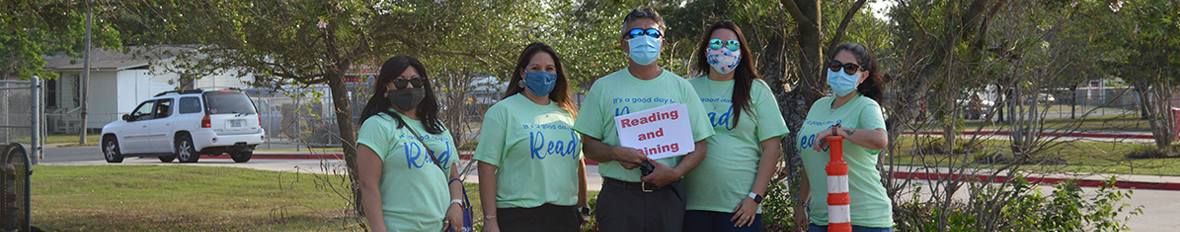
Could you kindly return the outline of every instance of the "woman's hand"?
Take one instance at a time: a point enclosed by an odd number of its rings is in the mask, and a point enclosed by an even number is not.
[[[751,226],[756,218],[757,211],[759,207],[758,203],[754,202],[754,200],[746,196],[733,211],[734,215],[730,220],[735,222],[734,227],[746,227]]]
[[[795,208],[794,213],[794,220],[796,227],[796,231],[808,231],[809,227],[809,219],[807,213],[802,205],[799,205],[794,207]]]
[[[444,221],[444,228],[450,228],[456,231],[463,231],[463,210],[460,204],[451,203],[449,208],[446,213]]]
[[[500,231],[497,220],[493,219],[489,219],[491,220],[485,220],[482,229],[483,232],[498,232]]]
[[[821,131],[815,134],[814,140],[812,144],[816,144],[811,148],[818,152],[822,152],[829,146],[829,142],[826,139],[827,137],[832,135],[832,129],[828,128]]]

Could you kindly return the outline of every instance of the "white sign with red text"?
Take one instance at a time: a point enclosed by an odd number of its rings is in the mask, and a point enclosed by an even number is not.
[[[685,155],[695,150],[692,131],[686,104],[669,104],[662,106],[615,117],[615,122],[621,146],[635,148],[652,159],[658,159]]]

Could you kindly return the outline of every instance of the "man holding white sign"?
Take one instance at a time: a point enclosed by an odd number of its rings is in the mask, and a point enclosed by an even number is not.
[[[584,157],[600,162],[598,170],[604,180],[597,202],[597,217],[600,231],[682,231],[686,196],[679,182],[682,176],[696,167],[705,156],[706,147],[704,140],[714,134],[713,128],[707,120],[704,108],[691,84],[687,80],[660,67],[656,61],[664,42],[662,37],[665,27],[662,18],[651,8],[637,8],[624,17],[621,45],[630,58],[628,68],[605,76],[595,81],[582,105],[573,129],[582,134]],[[622,143],[624,134],[619,129],[624,126],[628,128],[647,128],[648,131],[636,131],[626,139],[646,144],[651,141],[650,147],[631,147]],[[682,136],[690,139],[684,144],[658,143],[664,139]],[[670,105],[683,107],[675,111],[646,112],[645,110]],[[650,125],[674,121],[687,121],[687,125],[662,127]],[[641,175],[638,165],[650,165],[652,169],[648,175]],[[664,158],[664,155],[684,155]],[[643,152],[660,156],[650,157]]]

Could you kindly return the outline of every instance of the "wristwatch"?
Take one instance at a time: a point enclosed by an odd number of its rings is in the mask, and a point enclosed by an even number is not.
[[[753,199],[753,201],[757,203],[757,204],[761,204],[763,200],[763,197],[753,192],[750,192],[748,196]]]
[[[583,215],[589,216],[593,215],[593,212],[587,207],[579,207],[578,206],[577,211]]]

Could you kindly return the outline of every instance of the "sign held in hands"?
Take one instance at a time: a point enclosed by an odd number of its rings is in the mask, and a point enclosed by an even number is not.
[[[615,117],[615,123],[621,146],[635,148],[652,159],[659,159],[685,155],[695,150],[695,146],[686,104],[669,104],[662,106]]]

